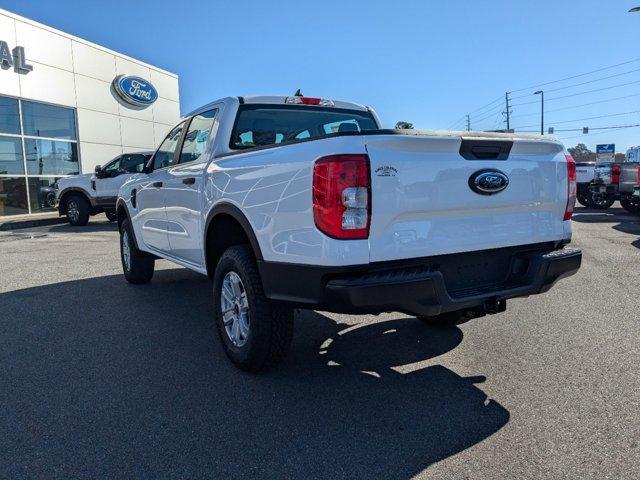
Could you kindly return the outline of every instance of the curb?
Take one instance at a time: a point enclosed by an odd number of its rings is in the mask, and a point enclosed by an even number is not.
[[[59,224],[67,222],[66,217],[56,217],[54,218],[32,219],[19,220],[15,221],[7,221],[3,223],[0,223],[0,231],[9,231],[19,229]]]

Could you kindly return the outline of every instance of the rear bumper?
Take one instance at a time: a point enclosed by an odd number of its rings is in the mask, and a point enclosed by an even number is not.
[[[493,250],[449,255],[398,262],[385,262],[370,265],[334,268],[265,262],[259,264],[266,295],[271,299],[289,302],[302,307],[345,313],[379,313],[387,311],[398,311],[413,315],[431,316],[456,310],[479,309],[490,312],[503,309],[507,299],[546,292],[559,280],[577,272],[581,264],[581,251],[577,249],[564,249],[554,250],[547,245],[546,250],[538,245],[509,249],[499,261],[501,270],[494,272],[481,271],[486,265],[485,258],[494,259],[501,250]],[[446,263],[448,259],[454,267],[449,269]]]

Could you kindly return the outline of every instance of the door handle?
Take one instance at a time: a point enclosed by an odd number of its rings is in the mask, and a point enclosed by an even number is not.
[[[195,182],[195,177],[190,177],[182,180],[182,183],[186,185],[193,185]]]
[[[163,186],[163,182],[159,181],[152,183],[152,187],[159,188],[161,188]]]

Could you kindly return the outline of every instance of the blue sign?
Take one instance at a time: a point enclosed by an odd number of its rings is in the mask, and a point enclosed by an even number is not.
[[[151,105],[158,99],[158,93],[154,86],[148,81],[140,77],[132,76],[126,76],[122,75],[117,77],[113,81],[113,87],[117,94],[126,102],[132,105],[143,107]]]
[[[615,144],[598,144],[600,145],[596,145],[596,153],[606,153],[615,154]]]

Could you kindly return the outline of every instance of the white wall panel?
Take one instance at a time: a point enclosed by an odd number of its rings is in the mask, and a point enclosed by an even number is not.
[[[116,75],[116,71],[115,56],[99,49],[73,40],[72,44],[74,71],[76,73],[100,79],[108,82],[112,82]]]
[[[76,101],[75,93],[74,76],[71,72],[57,68],[50,67],[42,64],[31,62],[34,70],[26,74],[20,74],[21,95],[26,99],[30,99],[67,106],[75,107]]]
[[[152,107],[148,106],[143,108],[138,107],[129,105],[125,102],[119,99],[118,98],[117,104],[118,110],[118,114],[122,116],[132,118],[149,121],[153,121],[153,114]]]
[[[160,97],[178,102],[179,100],[179,93],[178,79],[170,75],[151,69],[150,74],[151,75],[150,80],[157,90]]]
[[[155,122],[171,125],[175,125],[179,121],[180,117],[179,103],[164,99],[165,98],[158,98],[156,102],[152,105],[153,111],[153,118]]]
[[[145,121],[130,118],[120,117],[122,137],[122,145],[129,147],[138,147],[142,149],[153,149],[155,145],[154,136],[153,123]]]
[[[122,148],[118,146],[81,142],[80,145],[80,151],[82,167],[82,173],[93,173],[96,165],[104,165],[114,158],[122,153]]]
[[[28,63],[31,61],[63,69],[69,71],[73,70],[71,43],[70,39],[44,29],[17,20],[16,23],[16,43],[25,48],[25,53]]]
[[[150,68],[131,61],[127,59],[120,57],[116,56],[116,70],[118,75],[132,75],[139,76],[148,80],[150,80]]]
[[[16,73],[13,68],[5,69],[0,67],[0,94],[15,96],[20,96],[20,84],[19,82],[20,74]],[[0,39],[4,40],[8,45],[10,49],[16,47],[15,30],[15,20],[0,14]]]
[[[111,84],[107,82],[80,75],[75,75],[76,89],[76,95],[78,108],[90,109],[118,115],[118,102],[114,99],[114,95],[111,91]]]
[[[120,118],[116,115],[78,108],[77,112],[79,133],[80,140],[86,142],[100,143],[116,145],[121,145],[120,124]]]

